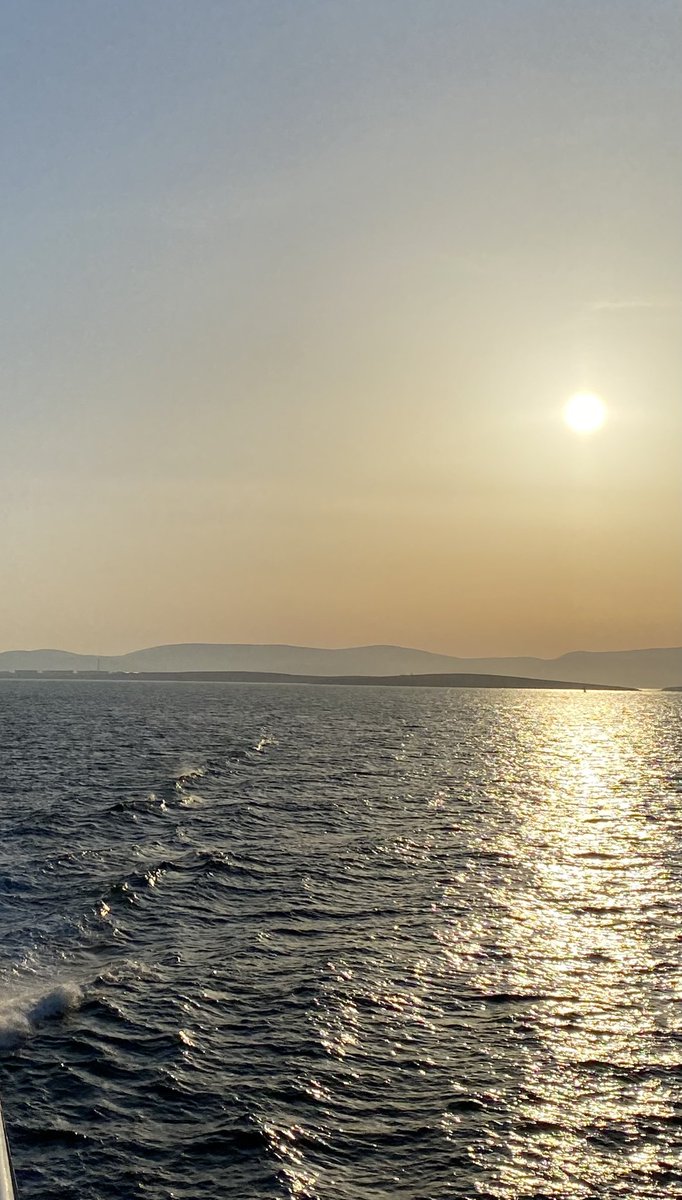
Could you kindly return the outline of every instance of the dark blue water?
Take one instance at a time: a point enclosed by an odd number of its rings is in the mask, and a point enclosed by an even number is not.
[[[4,682],[0,684],[0,1088],[23,1200],[317,1197],[321,1200],[474,1198],[663,1197],[682,1194],[682,698],[662,695],[280,687],[186,684]]]

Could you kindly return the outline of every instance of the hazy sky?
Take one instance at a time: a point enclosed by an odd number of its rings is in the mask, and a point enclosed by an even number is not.
[[[533,653],[682,643],[682,6],[678,0],[62,0],[3,0],[0,10],[0,152],[2,156],[0,423],[0,648],[49,646],[110,653],[171,641],[273,641],[328,645],[395,642],[462,654]],[[570,433],[560,420],[563,402],[581,388],[601,393],[610,410],[609,424],[590,440]]]

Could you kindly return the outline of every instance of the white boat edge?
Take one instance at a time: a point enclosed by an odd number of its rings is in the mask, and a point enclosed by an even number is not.
[[[16,1195],[13,1170],[7,1137],[4,1122],[4,1118],[0,1109],[0,1200],[16,1200]]]

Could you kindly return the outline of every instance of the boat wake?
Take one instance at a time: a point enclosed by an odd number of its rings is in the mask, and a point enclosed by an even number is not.
[[[47,1021],[57,1019],[69,1011],[79,1008],[83,999],[83,993],[80,987],[73,983],[61,983],[41,989],[20,989],[18,993],[7,990],[0,991],[0,1050],[11,1050],[34,1035],[38,1027]]]

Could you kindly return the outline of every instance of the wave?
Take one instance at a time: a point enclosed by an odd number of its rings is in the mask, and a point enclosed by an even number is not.
[[[188,787],[190,787],[207,774],[207,769],[203,766],[186,767],[179,771],[170,781],[172,787],[177,791],[183,791]]]
[[[121,900],[133,905],[139,902],[138,892],[157,887],[167,872],[172,871],[180,872],[184,870],[182,865],[170,859],[163,859],[149,864],[146,869],[134,869],[110,884],[106,897],[101,897],[96,908],[97,915],[104,920],[111,911],[110,902]]]
[[[82,989],[74,983],[67,982],[49,986],[42,990],[27,990],[18,995],[0,994],[0,1049],[12,1049],[35,1034],[38,1027],[45,1022],[59,1018],[69,1011],[77,1009],[81,1006],[83,999]]]
[[[203,763],[183,764],[170,774],[158,782],[154,789],[143,796],[131,796],[119,798],[106,809],[107,815],[131,814],[135,820],[138,816],[155,815],[166,816],[170,807],[177,803],[183,807],[204,803],[205,798],[195,790],[204,780],[208,785],[245,766],[254,765],[257,756],[262,757],[270,747],[278,745],[276,737],[263,732],[259,738],[245,746],[234,746],[225,750],[221,755],[210,757]]]
[[[166,798],[162,795],[158,795],[154,792],[150,792],[144,797],[135,797],[117,801],[106,810],[108,814],[139,813],[145,814],[158,812],[163,813],[167,812]]]
[[[269,746],[278,746],[278,739],[273,735],[263,732],[258,741],[252,747],[255,752],[263,754]]]

